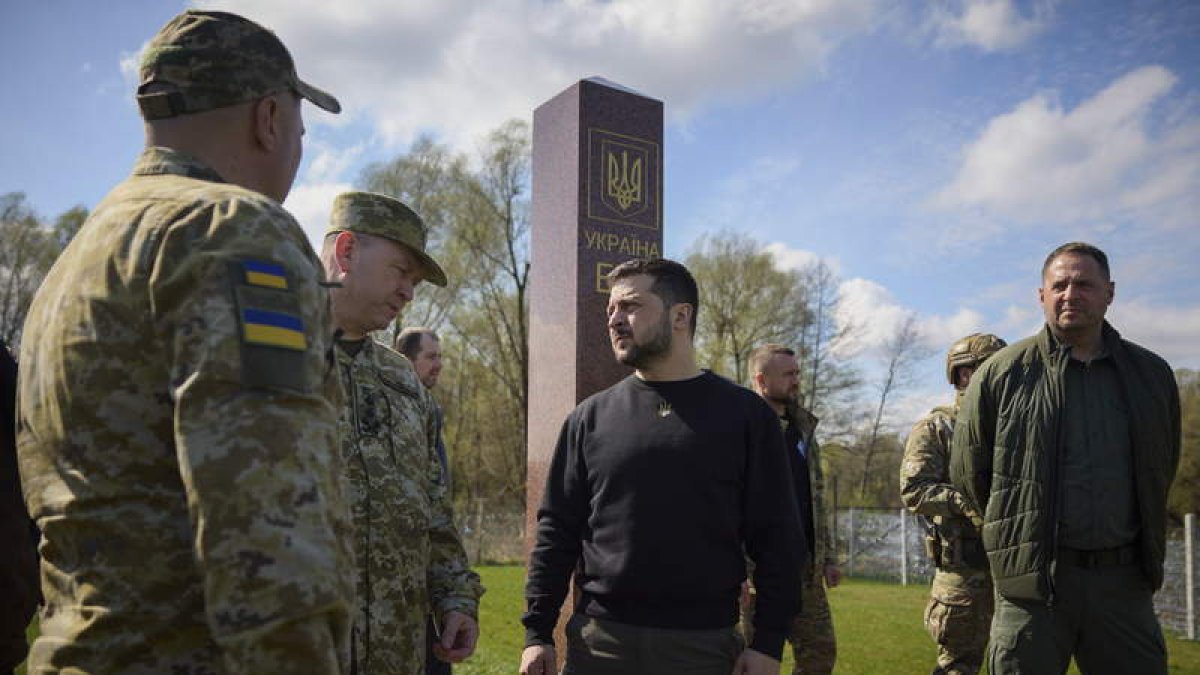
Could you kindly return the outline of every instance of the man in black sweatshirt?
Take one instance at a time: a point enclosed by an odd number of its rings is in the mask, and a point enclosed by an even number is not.
[[[567,632],[566,673],[578,675],[633,675],[684,672],[708,675],[777,674],[785,631],[800,605],[800,570],[808,552],[795,507],[788,462],[775,413],[756,394],[697,367],[693,344],[699,298],[695,281],[684,266],[666,259],[628,261],[610,272],[609,333],[615,357],[636,373],[581,403],[564,422],[547,479],[527,580],[526,644],[519,671],[526,675],[552,675],[556,666],[552,633],[573,572],[580,590]],[[739,592],[747,554],[755,564],[754,581],[758,594],[753,641],[746,650],[736,628]]]

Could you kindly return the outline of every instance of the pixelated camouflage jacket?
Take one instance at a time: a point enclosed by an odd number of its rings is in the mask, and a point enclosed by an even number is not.
[[[786,415],[790,424],[795,424],[805,445],[806,462],[808,466],[811,490],[815,541],[810,543],[813,560],[822,562],[814,567],[814,574],[821,576],[824,565],[836,565],[835,548],[829,523],[829,513],[825,499],[824,473],[821,464],[821,450],[815,436],[815,431],[819,420],[809,411],[795,404],[787,407]]]
[[[950,446],[961,395],[960,391],[953,406],[940,406],[933,409],[913,426],[907,439],[900,474],[900,494],[903,503],[912,513],[929,517],[943,537],[978,537],[977,531],[970,521],[974,511],[969,508],[962,495],[949,481]]]
[[[482,588],[477,575],[469,569],[467,558],[453,520],[450,497],[436,450],[436,404],[405,357],[367,337],[356,355],[337,349],[338,367],[346,397],[339,423],[343,458],[352,489],[358,574],[358,605],[354,620],[354,657],[359,673],[423,673],[426,617],[432,610],[438,618],[452,609],[476,617]]]
[[[349,501],[337,448],[336,418],[341,398],[331,355],[332,332],[328,295],[319,285],[320,265],[298,223],[275,202],[261,194],[222,182],[215,172],[181,152],[150,147],[140,157],[131,175],[99,204],[48,274],[27,315],[21,354],[17,448],[27,503],[43,532],[41,576],[46,602],[29,662],[29,673],[331,673],[347,671],[354,586]]]

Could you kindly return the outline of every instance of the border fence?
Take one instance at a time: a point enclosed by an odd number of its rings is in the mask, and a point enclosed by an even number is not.
[[[839,560],[843,562],[843,572],[850,576],[884,580],[905,584],[928,584],[932,578],[934,569],[925,552],[923,543],[924,531],[922,520],[903,509],[853,508],[837,509],[833,526]],[[1171,529],[1168,533],[1163,587],[1155,596],[1155,609],[1163,626],[1182,637],[1196,640],[1196,584],[1197,546],[1194,515],[1188,513],[1183,527]]]
[[[838,557],[845,575],[908,584],[926,585],[931,581],[934,569],[924,550],[922,520],[902,509],[849,507],[836,510],[832,523]],[[1168,531],[1164,586],[1155,596],[1156,611],[1163,626],[1181,637],[1197,640],[1197,566],[1200,562],[1200,545],[1195,536],[1195,517],[1189,513],[1183,525]],[[525,513],[507,508],[494,508],[480,500],[457,513],[464,546],[472,563],[524,563]]]
[[[484,500],[476,500],[465,508],[456,511],[458,528],[463,538],[463,544],[472,565],[485,564],[520,563],[525,562],[525,513],[488,505]]]

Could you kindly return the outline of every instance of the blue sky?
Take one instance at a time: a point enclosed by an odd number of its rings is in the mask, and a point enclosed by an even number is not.
[[[1035,294],[1041,260],[1052,247],[1071,239],[1089,240],[1110,252],[1118,294],[1109,316],[1121,332],[1166,356],[1174,366],[1200,368],[1200,3],[1186,1],[824,0],[571,0],[351,1],[233,0],[194,4],[235,10],[276,29],[296,57],[302,77],[337,94],[347,112],[336,117],[308,107],[306,159],[288,205],[311,234],[320,231],[332,196],[355,183],[364,165],[402,153],[416,133],[427,132],[469,153],[483,134],[511,117],[531,118],[533,108],[582,77],[600,75],[664,100],[668,118],[665,143],[666,254],[682,258],[697,236],[722,229],[742,230],[773,246],[781,267],[821,257],[841,274],[844,316],[863,327],[844,351],[864,364],[906,312],[917,312],[927,347],[940,355],[956,337],[982,329],[1013,340],[1035,331],[1041,322]],[[49,218],[78,203],[89,207],[126,174],[143,141],[132,95],[137,50],[184,2],[9,1],[0,6],[0,56],[5,64],[0,126],[5,130],[0,192],[25,191],[33,208]],[[949,397],[936,356],[927,360],[894,414],[898,423]]]

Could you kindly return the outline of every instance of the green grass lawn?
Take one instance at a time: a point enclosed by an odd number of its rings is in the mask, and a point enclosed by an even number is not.
[[[829,593],[838,640],[838,661],[836,671],[839,675],[912,675],[930,672],[936,651],[920,620],[928,591],[924,586],[901,586],[887,583],[850,579]],[[485,566],[478,569],[488,590],[483,600],[480,613],[482,636],[475,657],[453,669],[457,675],[511,675],[517,672],[524,634],[519,619],[523,609],[524,566]],[[1200,643],[1167,637],[1171,673],[1200,674]],[[781,673],[790,673],[792,662],[790,649],[786,649]],[[1079,672],[1072,666],[1071,673]]]
[[[935,648],[921,622],[928,588],[849,579],[829,593],[838,640],[837,675],[913,675],[930,672],[934,664]],[[523,607],[524,568],[520,566],[491,566],[478,569],[488,590],[481,607],[481,641],[476,654],[469,662],[457,666],[454,671],[457,675],[488,675],[516,673],[523,642],[523,629],[519,622]],[[1171,673],[1200,673],[1200,642],[1190,642],[1167,636]],[[793,660],[786,647],[781,673],[790,674]]]

